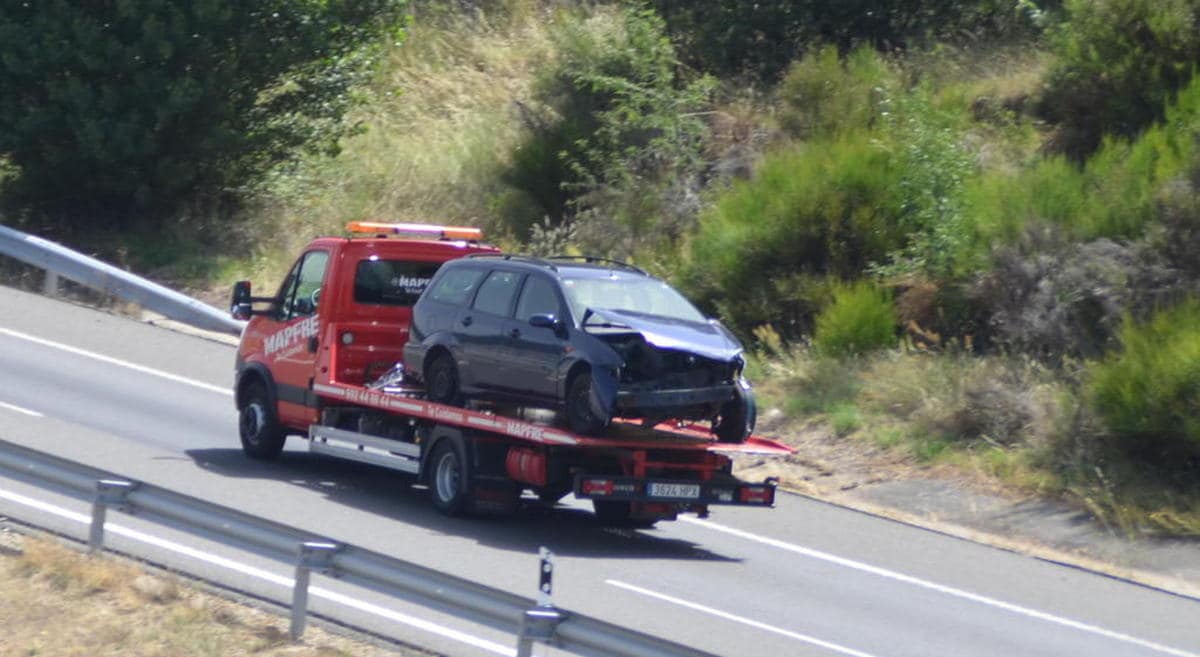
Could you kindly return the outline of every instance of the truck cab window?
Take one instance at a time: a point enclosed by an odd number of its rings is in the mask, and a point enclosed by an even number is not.
[[[316,313],[318,308],[321,288],[328,262],[328,253],[324,251],[313,251],[306,254],[293,268],[286,279],[281,291],[280,313],[282,320],[286,321],[299,317],[310,316]]]

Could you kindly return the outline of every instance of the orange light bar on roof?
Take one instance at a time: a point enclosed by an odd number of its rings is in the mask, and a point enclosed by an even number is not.
[[[441,239],[475,241],[482,240],[482,231],[478,228],[406,223],[390,223],[363,221],[355,221],[347,223],[347,230],[352,233],[386,235],[423,235],[436,237]]]

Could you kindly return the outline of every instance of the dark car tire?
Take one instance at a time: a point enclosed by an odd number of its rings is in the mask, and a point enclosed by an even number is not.
[[[744,443],[753,431],[756,419],[756,405],[753,391],[739,387],[735,398],[728,401],[723,404],[712,424],[712,431],[720,443]]]
[[[590,371],[584,370],[575,374],[568,383],[565,404],[565,417],[568,428],[573,432],[585,435],[599,435],[608,427],[612,417],[597,416],[592,409],[590,401],[592,389],[592,379]]]
[[[443,351],[438,351],[424,369],[427,398],[432,402],[457,406],[461,406],[465,401],[461,391],[460,380],[457,367],[451,355]]]
[[[286,432],[279,423],[276,410],[269,397],[265,384],[256,380],[248,384],[244,394],[244,402],[239,412],[239,434],[244,453],[249,457],[260,460],[269,460],[278,457],[284,446],[286,439]]]
[[[467,506],[469,500],[468,489],[468,475],[463,457],[451,440],[443,440],[434,447],[429,461],[428,484],[431,502],[437,510],[446,515],[453,516],[461,514]]]

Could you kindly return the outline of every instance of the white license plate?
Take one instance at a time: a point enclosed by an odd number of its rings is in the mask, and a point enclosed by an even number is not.
[[[700,497],[701,485],[693,484],[663,483],[651,482],[648,488],[648,495],[651,497],[695,499]]]

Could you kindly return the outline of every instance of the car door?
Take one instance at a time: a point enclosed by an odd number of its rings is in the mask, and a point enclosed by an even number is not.
[[[483,389],[505,391],[513,389],[511,372],[506,371],[509,346],[508,326],[513,306],[522,276],[519,272],[503,269],[493,269],[479,286],[469,310],[461,315],[459,329],[468,370],[459,373],[464,383]]]
[[[551,315],[560,320],[567,321],[566,306],[556,285],[549,277],[536,273],[532,273],[526,277],[519,296],[513,318],[509,325],[511,344],[509,365],[512,380],[519,384],[521,393],[557,401],[560,394],[558,378],[561,364],[566,355],[567,341],[564,334],[552,328],[531,326],[529,319],[535,315]]]

